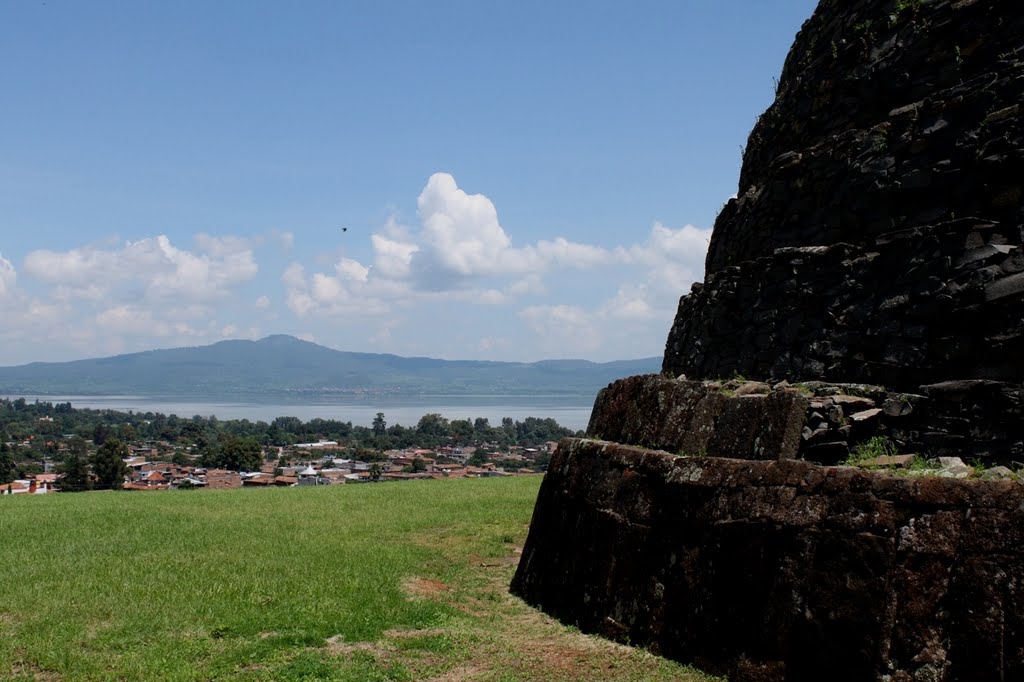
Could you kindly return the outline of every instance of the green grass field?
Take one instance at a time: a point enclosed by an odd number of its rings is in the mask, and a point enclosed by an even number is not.
[[[558,624],[506,593],[519,549],[524,541],[540,478],[438,481],[261,490],[74,494],[0,497],[0,677],[7,679],[154,679],[511,681],[516,680],[706,680],[700,674],[643,652],[590,637]]]

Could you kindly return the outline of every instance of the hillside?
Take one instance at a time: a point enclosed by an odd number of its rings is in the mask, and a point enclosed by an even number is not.
[[[38,363],[0,368],[0,392],[10,394],[206,394],[300,392],[376,392],[398,394],[575,394],[591,395],[608,383],[624,376],[658,371],[660,358],[598,363],[580,360],[552,360],[530,363],[442,360],[438,359],[340,351],[279,334],[256,341],[230,340],[206,346],[147,351],[103,358],[57,363]]]

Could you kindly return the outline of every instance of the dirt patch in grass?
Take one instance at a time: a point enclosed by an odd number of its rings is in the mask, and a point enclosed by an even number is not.
[[[33,665],[17,662],[11,666],[11,678],[26,678],[41,682],[58,682],[64,678],[58,672],[44,670]]]
[[[110,629],[116,625],[113,619],[109,618],[106,618],[102,620],[94,620],[88,623],[85,629],[84,636],[86,640],[93,640],[101,636],[106,631]]]
[[[391,629],[384,632],[384,636],[389,639],[411,639],[425,637],[437,637],[449,635],[451,631],[444,628],[427,628],[425,629]]]
[[[434,598],[441,593],[448,592],[451,588],[441,581],[434,579],[419,577],[412,577],[405,580],[402,587],[404,592],[409,596],[421,598]]]
[[[488,679],[490,672],[488,669],[475,665],[461,665],[452,669],[431,677],[425,679],[424,682],[475,682]]]
[[[346,642],[341,635],[336,635],[326,640],[325,649],[330,655],[344,657],[349,657],[358,652],[367,653],[371,654],[379,660],[383,661],[388,659],[394,651],[385,644],[381,642]]]

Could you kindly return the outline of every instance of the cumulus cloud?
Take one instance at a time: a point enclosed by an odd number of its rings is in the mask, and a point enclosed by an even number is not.
[[[333,272],[319,272],[307,275],[301,264],[293,263],[282,278],[289,308],[297,315],[350,313],[360,302],[375,301],[375,310],[385,310],[393,305],[410,304],[418,300],[447,300],[489,305],[506,303],[517,297],[544,292],[543,274],[554,270],[585,269],[622,260],[625,256],[601,247],[576,243],[561,237],[516,247],[499,221],[495,204],[483,194],[470,194],[459,187],[451,174],[435,173],[428,180],[417,201],[418,232],[402,225],[392,218],[371,239],[373,255],[369,266],[344,256],[333,263]]]
[[[610,355],[622,357],[628,354],[658,354],[677,307],[679,296],[688,291],[690,284],[701,278],[711,230],[688,225],[675,229],[656,222],[643,242],[614,248],[611,261],[627,269],[614,295],[593,306],[563,305],[526,306],[520,313],[521,320],[536,334],[541,347],[570,354],[587,353],[604,350]]]
[[[613,254],[600,247],[575,243],[560,237],[517,248],[499,222],[496,206],[483,194],[469,194],[457,186],[455,179],[448,173],[434,173],[417,200],[418,214],[423,227],[419,236],[420,246],[410,253],[409,260],[424,277],[443,275],[440,280],[451,282],[466,278],[497,274],[518,274],[542,272],[554,268],[589,268],[613,261]]]
[[[647,279],[650,285],[660,290],[674,292],[676,297],[688,290],[689,284],[702,278],[705,260],[712,229],[701,229],[689,224],[675,230],[656,221],[652,227],[647,239],[642,243],[616,249],[616,259],[623,263],[641,266],[648,269],[649,275]]]
[[[32,349],[10,354],[7,362],[77,357],[188,344],[217,339],[227,330],[230,334],[245,333],[237,320],[216,320],[221,311],[233,318],[235,310],[228,308],[241,288],[256,276],[258,269],[253,250],[265,237],[216,236],[203,233],[194,236],[191,248],[179,248],[165,235],[124,242],[101,242],[66,250],[41,249],[27,253],[17,274],[9,262],[0,257],[0,297],[4,302],[5,329],[0,332],[0,339],[10,339],[24,349],[30,341]]]
[[[376,317],[376,325],[402,307],[453,302],[479,306],[523,305],[517,316],[549,353],[592,353],[614,338],[625,344],[630,335],[651,337],[660,346],[680,297],[701,276],[711,230],[688,225],[676,229],[656,222],[640,240],[611,247],[580,243],[559,236],[518,246],[500,222],[496,205],[485,195],[468,193],[446,172],[430,176],[417,201],[418,227],[405,226],[392,218],[369,238],[373,253],[367,264],[348,257],[335,257],[308,272],[300,262],[291,264],[282,277],[287,305],[296,316]],[[548,287],[547,279],[557,277],[576,290],[567,299],[557,300],[562,287]],[[599,279],[585,280],[593,275],[568,276],[572,272],[599,271]],[[382,325],[374,338],[387,340],[391,328]],[[486,336],[474,350],[485,351],[493,347]],[[599,299],[595,290],[610,291]]]
[[[470,195],[458,187],[453,177],[446,173],[436,173],[430,177],[417,202],[418,214],[423,226],[421,235],[426,248],[423,253],[430,255],[433,262],[442,268],[467,277],[487,269],[507,267],[507,252],[511,241],[499,223],[495,206],[488,198],[481,194]]]
[[[65,251],[36,250],[27,254],[23,268],[27,275],[53,286],[60,298],[149,300],[172,299],[190,301],[206,301],[226,296],[238,285],[253,278],[258,269],[248,242],[237,238],[217,238],[201,235],[197,236],[198,253],[176,248],[165,235],[125,243],[120,249],[103,249],[89,246]]]
[[[13,294],[17,279],[17,275],[16,270],[12,264],[0,254],[0,298]]]

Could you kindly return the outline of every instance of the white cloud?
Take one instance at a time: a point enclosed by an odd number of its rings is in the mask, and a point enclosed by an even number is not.
[[[227,296],[238,285],[253,278],[259,270],[246,241],[238,238],[217,238],[206,235],[196,236],[201,252],[195,253],[174,247],[165,235],[125,243],[121,249],[103,249],[89,246],[65,251],[38,250],[28,253],[25,259],[24,271],[31,277],[53,286],[57,297],[67,299],[136,301],[141,298],[150,301],[170,299],[189,301],[207,301]]]
[[[339,279],[355,282],[365,283],[368,279],[369,269],[353,259],[343,258],[334,266]]]
[[[541,348],[550,353],[568,349],[570,355],[591,352],[599,348],[601,344],[601,340],[590,313],[578,306],[560,304],[530,306],[520,311],[519,315],[526,325],[537,334]]]
[[[571,242],[562,237],[519,248],[511,247],[511,239],[500,224],[494,204],[483,194],[468,194],[458,187],[453,177],[446,173],[434,173],[418,198],[418,214],[423,227],[420,234],[421,246],[409,259],[425,278],[436,277],[444,281],[444,275],[467,278],[498,274],[514,274],[535,273],[555,268],[588,268],[611,262],[612,254],[600,247]]]
[[[626,267],[626,275],[621,279],[615,294],[597,305],[586,307],[575,305],[547,305],[527,307],[520,312],[520,317],[538,335],[538,341],[544,348],[561,349],[567,354],[584,354],[602,350],[613,356],[658,354],[676,310],[679,297],[688,291],[691,283],[700,279],[711,231],[689,225],[676,229],[655,222],[644,242],[615,248],[612,253],[614,263]]]
[[[120,305],[105,309],[96,315],[95,324],[98,331],[109,336],[143,336],[165,337],[177,331],[174,325],[164,321],[155,319],[151,311],[136,306],[126,305]]]
[[[620,288],[614,297],[603,304],[600,310],[601,314],[610,318],[620,320],[648,320],[655,316],[655,312],[649,299],[649,293],[646,285],[627,285]]]
[[[517,248],[499,222],[496,208],[487,196],[464,192],[449,173],[436,173],[430,177],[417,201],[420,229],[415,234],[392,217],[371,239],[372,266],[343,256],[333,264],[333,273],[319,272],[308,276],[300,263],[291,264],[282,279],[289,308],[297,315],[359,313],[358,307],[383,312],[393,305],[407,305],[419,300],[448,300],[490,305],[506,303],[518,296],[544,293],[543,273],[557,269],[585,269],[615,262],[617,254],[600,247],[576,243],[560,237]]]
[[[215,321],[220,309],[232,303],[239,289],[256,276],[258,269],[252,249],[263,237],[216,236],[201,234],[195,236],[193,250],[178,248],[164,235],[127,242],[102,242],[61,251],[47,249],[28,252],[19,273],[0,257],[0,297],[4,302],[5,329],[0,331],[0,338],[13,340],[23,350],[6,354],[7,362],[18,360],[61,359],[182,345],[217,339],[222,333],[239,334],[239,328],[225,332],[225,323]],[[14,296],[3,296],[15,284],[14,274],[21,275]]]
[[[372,255],[369,266],[346,256],[323,263],[323,271],[308,273],[301,263],[292,263],[282,276],[288,308],[297,316],[355,317],[385,319],[399,308],[413,309],[427,305],[453,303],[496,306],[524,303],[518,317],[548,351],[563,354],[594,352],[616,342],[627,348],[630,335],[656,338],[654,345],[662,344],[680,295],[701,277],[711,230],[688,225],[675,229],[656,221],[642,241],[607,248],[556,237],[517,247],[500,222],[497,209],[486,195],[466,193],[448,173],[431,175],[417,201],[419,229],[404,226],[392,217],[370,240]],[[558,300],[562,287],[548,287],[545,277],[558,275],[570,287],[566,299]],[[382,326],[374,338],[389,339],[390,327]],[[610,289],[616,293],[598,299],[597,291]],[[476,350],[487,350],[485,341]]]
[[[4,297],[13,294],[16,285],[17,277],[16,270],[12,264],[0,254],[0,297]]]
[[[644,243],[616,249],[616,257],[622,262],[649,268],[650,275],[647,279],[651,286],[661,290],[674,291],[676,297],[688,291],[690,284],[702,278],[705,259],[712,229],[701,229],[689,224],[677,229],[673,229],[656,222],[652,227],[649,236]]]
[[[496,209],[491,201],[482,194],[469,195],[458,187],[453,177],[446,173],[435,173],[429,179],[417,202],[419,217],[423,226],[422,239],[433,262],[439,267],[464,276],[471,276],[484,270],[502,267],[503,256],[510,244],[510,239],[498,221]]]
[[[263,295],[256,299],[254,306],[255,308],[260,310],[264,310],[268,309],[272,305],[270,300],[267,296]]]
[[[231,235],[218,237],[209,235],[205,233],[200,233],[195,236],[194,240],[199,251],[209,254],[215,257],[224,257],[231,254],[251,250],[253,246],[253,240]]]
[[[377,273],[388,279],[406,279],[410,273],[410,267],[413,255],[419,250],[419,246],[410,242],[398,240],[375,234],[370,237],[375,255],[374,266]]]

